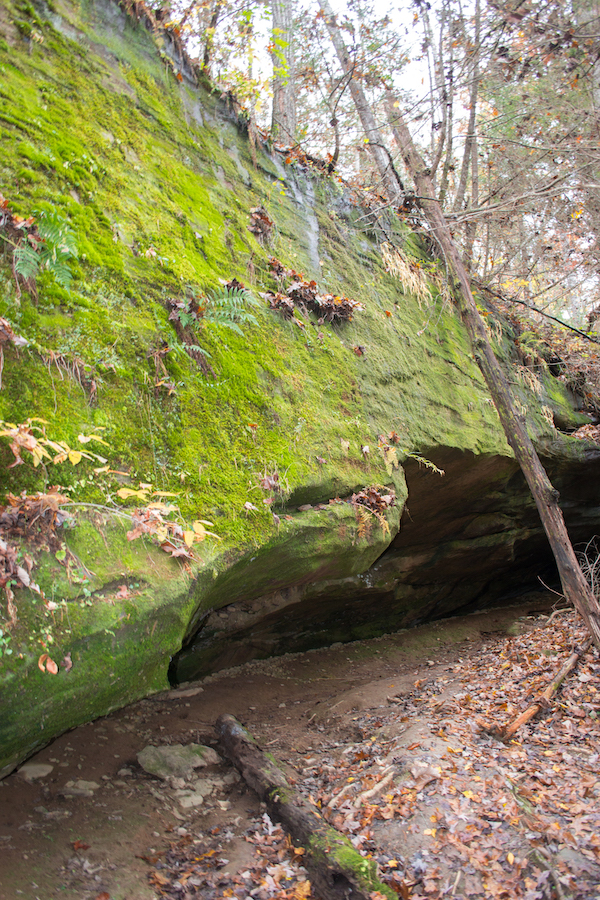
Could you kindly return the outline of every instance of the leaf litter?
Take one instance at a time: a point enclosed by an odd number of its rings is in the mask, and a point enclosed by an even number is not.
[[[527,634],[488,639],[496,614],[490,611],[462,621],[488,635],[483,645],[464,644],[450,651],[424,650],[418,639],[406,657],[413,632],[374,641],[254,663],[204,679],[209,688],[192,697],[186,692],[146,700],[59,739],[39,756],[43,762],[58,762],[62,744],[91,755],[76,776],[99,779],[102,797],[86,802],[103,809],[111,828],[120,821],[125,830],[132,815],[148,815],[148,832],[143,844],[135,842],[138,863],[127,855],[127,842],[111,856],[108,848],[117,835],[73,811],[74,836],[92,845],[85,857],[95,874],[85,873],[81,860],[69,861],[62,877],[86,899],[138,875],[140,897],[282,900],[323,900],[312,893],[302,847],[293,847],[278,825],[265,816],[252,792],[222,772],[224,787],[197,809],[182,809],[176,789],[136,770],[133,760],[141,742],[210,741],[213,721],[225,707],[243,717],[261,745],[286,767],[292,785],[364,854],[377,860],[380,877],[400,898],[501,898],[597,900],[600,875],[598,781],[600,664],[596,650],[589,648],[549,705],[505,743],[491,736],[488,729],[511,722],[538,697],[575,648],[582,646],[586,635],[575,613],[562,610],[547,620],[521,620]],[[98,742],[105,734],[110,754],[100,761],[109,775],[98,777]],[[443,638],[450,623],[435,623],[422,631]],[[45,829],[58,829],[52,810],[44,815]],[[50,783],[45,803],[68,804],[68,800],[52,799],[55,789]],[[14,821],[12,793],[6,790],[7,809]],[[33,841],[37,833],[25,831],[22,840]]]
[[[351,743],[325,742],[321,754],[295,764],[294,787],[365,855],[377,859],[381,879],[401,898],[428,900],[445,897],[550,900],[597,898],[600,879],[599,728],[600,662],[596,649],[588,648],[554,700],[505,744],[489,734],[491,728],[511,721],[539,696],[574,647],[584,643],[586,633],[575,612],[562,610],[550,622],[523,635],[492,641],[474,658],[459,661],[444,675],[417,678],[408,690],[387,697],[387,704],[352,718],[360,738]],[[293,848],[276,826],[266,827],[266,814],[261,827],[246,838],[255,844],[258,862],[240,875],[224,874],[222,834],[211,843],[180,841],[172,845],[153,878],[163,897],[246,898],[289,900],[314,897],[302,861],[302,848]]]

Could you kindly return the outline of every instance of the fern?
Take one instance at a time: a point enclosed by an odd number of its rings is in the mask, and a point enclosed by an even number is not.
[[[33,247],[26,239],[15,247],[13,256],[15,272],[25,279],[35,279],[41,270],[45,269],[50,272],[59,284],[68,289],[73,277],[67,262],[77,257],[77,251],[75,237],[65,219],[53,209],[52,213],[43,212],[38,215],[37,234],[31,237],[36,239]]]
[[[235,288],[225,289],[221,291],[213,291],[207,295],[203,316],[203,320],[207,323],[226,327],[238,334],[244,335],[238,323],[247,324],[257,324],[257,318],[245,307],[249,305],[257,307],[259,302],[248,291]]]
[[[14,267],[16,273],[25,279],[33,278],[38,274],[40,263],[40,258],[38,253],[27,243],[22,243],[15,247],[13,255]]]

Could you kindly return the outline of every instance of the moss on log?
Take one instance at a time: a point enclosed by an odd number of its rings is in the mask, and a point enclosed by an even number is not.
[[[376,861],[364,857],[356,850],[348,839],[326,822],[316,807],[307,803],[293,790],[284,773],[274,760],[261,751],[253,737],[233,716],[224,714],[217,720],[216,729],[223,751],[236,767],[246,782],[266,804],[270,814],[283,824],[294,840],[306,849],[305,861],[315,892],[326,900],[368,900],[375,891],[387,897],[395,898],[395,894],[378,880]]]

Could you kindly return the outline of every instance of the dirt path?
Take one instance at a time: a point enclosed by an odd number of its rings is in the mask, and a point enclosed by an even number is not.
[[[246,665],[141,702],[61,736],[28,763],[53,767],[47,773],[30,770],[30,782],[17,772],[0,783],[0,900],[154,900],[159,897],[309,898],[311,890],[302,867],[302,851],[291,848],[226,762],[196,771],[193,779],[160,779],[142,770],[136,756],[145,746],[199,743],[215,747],[213,725],[220,713],[231,712],[287,767],[292,779],[360,849],[377,857],[383,877],[401,897],[599,897],[600,841],[592,835],[600,785],[596,778],[600,732],[593,708],[584,700],[570,717],[572,746],[555,730],[540,747],[514,742],[508,748],[477,732],[476,713],[495,709],[503,722],[512,701],[502,698],[499,681],[520,666],[523,682],[527,677],[527,660],[539,672],[532,650],[517,650],[515,660],[506,656],[543,620],[535,618],[541,603],[434,623],[402,634]],[[572,766],[578,775],[579,808],[554,808],[553,778],[572,776]],[[581,688],[600,692],[600,668],[592,650]],[[479,698],[470,695],[464,681],[476,675]],[[524,634],[506,643],[506,633]],[[539,779],[530,788],[532,766]],[[554,828],[549,840],[541,831]]]

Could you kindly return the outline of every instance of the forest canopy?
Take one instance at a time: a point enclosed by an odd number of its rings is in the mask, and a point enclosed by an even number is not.
[[[474,0],[466,4],[453,0],[422,0],[388,5],[355,0],[334,5],[303,0],[155,0],[150,4],[159,23],[175,30],[188,51],[217,89],[231,93],[248,118],[250,128],[286,150],[288,161],[318,159],[374,205],[389,203],[389,191],[373,154],[384,157],[399,191],[394,206],[413,223],[420,223],[418,196],[394,135],[394,108],[400,110],[428,167],[435,189],[471,277],[488,289],[558,317],[584,330],[592,330],[598,313],[600,282],[598,172],[599,155],[600,37],[598,9],[591,0],[539,2],[532,0]],[[349,54],[346,70],[339,64],[328,23],[333,20]],[[372,115],[371,133],[360,120],[354,95],[358,86]]]

